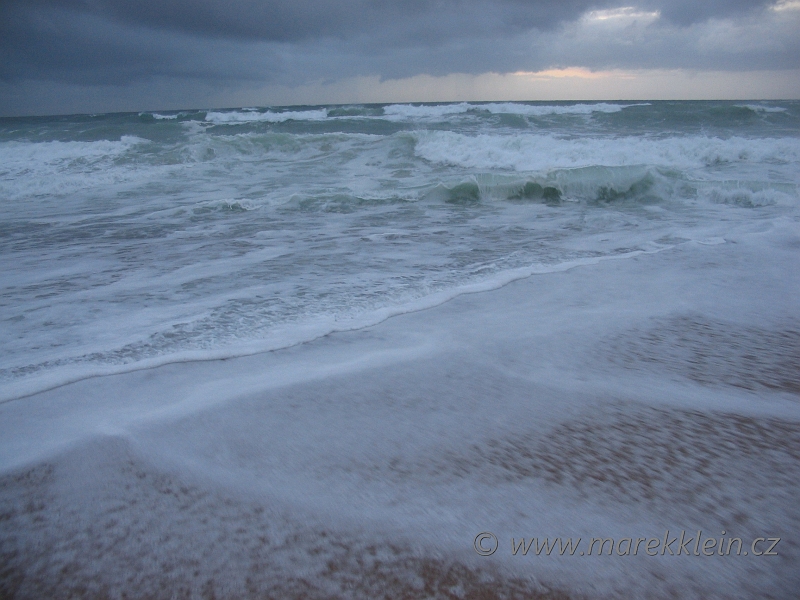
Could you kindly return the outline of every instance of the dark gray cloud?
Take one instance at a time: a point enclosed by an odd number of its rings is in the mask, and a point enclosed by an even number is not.
[[[567,0],[559,3],[540,0],[407,0],[403,2],[384,0],[230,0],[225,2],[205,0],[144,0],[137,2],[118,0],[5,0],[0,21],[0,81],[39,79],[85,84],[124,84],[167,74],[178,78],[209,77],[223,81],[234,79],[290,82],[307,77],[377,74],[388,77],[412,75],[421,72],[443,74],[454,68],[470,70],[503,68],[505,61],[496,59],[501,47],[516,35],[527,30],[549,31],[598,4],[595,0]]]
[[[516,30],[530,28],[548,29],[565,20],[573,19],[590,7],[603,4],[603,0],[565,0],[558,2],[547,0],[384,0],[210,0],[144,0],[133,2],[126,0],[6,0],[10,16],[18,18],[29,12],[60,10],[101,17],[112,21],[206,36],[266,41],[295,42],[311,38],[328,37],[348,38],[359,35],[384,33],[393,36],[400,32],[408,41],[435,40],[474,34],[478,31],[512,33]]]
[[[380,30],[387,32],[400,31],[411,40],[457,37],[481,31],[495,33],[512,33],[521,29],[547,30],[566,20],[572,20],[588,9],[616,5],[607,0],[389,0],[170,0],[6,0],[6,5],[16,14],[30,10],[64,9],[83,14],[100,16],[118,22],[216,37],[288,42],[317,37],[347,37]],[[771,4],[775,0],[645,0],[641,5],[660,11],[667,18],[679,24],[686,25],[714,17],[724,17],[749,11]]]
[[[223,38],[206,38],[139,26],[106,19],[98,15],[80,12],[61,7],[37,6],[32,9],[14,12],[0,29],[0,51],[4,57],[0,64],[0,80],[40,79],[83,84],[122,84],[164,75],[186,78],[210,76],[222,80],[270,76],[268,65],[278,66],[275,58],[253,65],[239,43]]]
[[[368,58],[388,52],[413,55],[417,49],[438,49],[449,69],[448,48],[460,47],[472,64],[484,64],[483,58],[501,52],[473,52],[470,47],[507,47],[508,41],[523,31],[549,32],[564,22],[575,20],[587,10],[616,5],[609,0],[363,0],[143,0],[5,0],[0,23],[0,50],[4,58],[0,67],[0,76],[5,80],[38,77],[103,83],[128,80],[171,72],[178,76],[210,74],[225,77],[225,73],[213,73],[202,53],[203,40],[222,40],[304,45],[324,40],[330,44],[345,42]],[[684,26],[707,18],[752,11],[769,4],[769,0],[676,0],[646,0],[646,5]],[[437,73],[443,69],[434,60],[414,67]],[[247,76],[235,60],[230,66],[228,76]],[[175,40],[167,39],[164,33],[183,35]]]
[[[733,18],[742,22],[762,20],[775,0],[642,0],[638,2],[619,0],[311,0],[63,0],[0,0],[0,115],[3,110],[2,89],[17,98],[35,81],[75,86],[142,86],[157,80],[163,88],[187,89],[248,87],[256,83],[296,85],[311,81],[364,75],[394,78],[425,74],[504,72],[569,66],[639,68],[716,68],[731,69],[800,67],[799,43],[780,39],[744,55],[733,47],[710,49],[702,29],[717,19]],[[587,11],[610,9],[631,4],[641,11],[658,11],[661,17],[653,22],[629,22],[617,31],[586,32],[578,27]]]

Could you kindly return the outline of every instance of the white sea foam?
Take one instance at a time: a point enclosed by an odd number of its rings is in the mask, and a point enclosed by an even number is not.
[[[747,104],[743,105],[736,105],[743,108],[747,108],[754,111],[758,112],[767,113],[780,113],[785,112],[788,110],[784,107],[767,106],[759,104]]]
[[[589,115],[596,112],[601,113],[611,113],[618,112],[629,106],[648,106],[649,104],[633,104],[627,105],[608,103],[559,105],[534,105],[514,102],[500,103],[484,103],[478,104],[462,102],[463,103],[428,105],[397,104],[384,107],[384,117],[391,120],[440,119],[450,116],[486,112],[497,114],[513,114],[527,116],[566,115]]]
[[[800,583],[797,546],[779,545],[780,561],[750,556],[675,561],[675,556],[512,556],[510,538],[551,536],[628,538],[684,529],[751,539],[798,529],[800,410],[796,361],[800,340],[797,314],[800,156],[795,102],[777,118],[731,119],[730,103],[661,103],[637,108],[634,119],[581,117],[619,111],[624,104],[552,105],[568,111],[520,129],[494,113],[551,110],[547,105],[459,103],[434,107],[395,105],[383,119],[376,107],[354,107],[334,114],[372,115],[271,127],[263,120],[304,114],[302,109],[211,111],[237,127],[212,127],[213,121],[166,121],[129,115],[0,121],[0,422],[0,499],[7,571],[20,596],[238,597],[376,597],[526,595],[486,583],[485,574],[516,575],[540,585],[584,597],[791,598]],[[471,543],[480,531],[494,531],[502,545],[494,557],[476,557]]]
[[[524,133],[500,135],[485,134],[469,135],[448,131],[425,131],[416,133],[416,153],[426,160],[463,167],[485,169],[512,169],[518,171],[543,171],[555,168],[567,168],[599,165],[607,166],[654,165],[679,169],[694,169],[718,165],[744,163],[769,163],[800,164],[800,138],[769,138],[753,139],[733,137],[727,139],[703,136],[677,136],[668,138],[628,137],[594,137],[566,138],[551,134],[536,134]]]
[[[336,315],[309,317],[300,325],[278,326],[260,339],[243,339],[211,349],[197,349],[173,351],[166,355],[143,357],[138,360],[124,360],[117,364],[96,364],[80,361],[73,364],[54,365],[39,377],[6,383],[0,391],[0,403],[84,379],[136,371],[174,363],[225,359],[251,355],[292,346],[338,332],[359,330],[382,322],[394,316],[425,310],[442,304],[459,296],[499,289],[514,281],[538,274],[563,272],[581,266],[596,264],[604,260],[619,260],[662,251],[672,247],[663,244],[602,257],[596,257],[568,260],[554,264],[538,264],[486,274],[481,273],[486,267],[473,269],[473,274],[484,274],[476,281],[433,292],[404,303],[386,306],[375,310],[358,313],[344,318]],[[174,273],[163,277],[170,286],[193,283],[199,275],[206,277],[220,275],[237,267],[235,262],[227,261],[218,265],[217,273],[207,265],[200,269],[185,268],[183,273]],[[141,332],[153,328],[152,311],[140,310],[138,314],[130,313],[125,324],[119,323],[117,336],[126,333],[130,336],[140,337]],[[275,256],[262,253],[259,257],[248,257],[248,261],[268,259]],[[212,310],[218,299],[205,303]],[[94,350],[88,344],[83,350],[89,354]],[[180,319],[186,317],[178,312],[171,318]],[[120,293],[131,293],[121,285]],[[149,285],[159,283],[154,278]]]
[[[135,136],[124,135],[118,141],[102,140],[88,142],[80,141],[23,142],[19,141],[0,142],[0,193],[9,198],[19,198],[27,195],[60,194],[103,184],[125,180],[129,174],[129,169],[116,167],[115,162],[138,146],[149,141]]]
[[[102,140],[88,142],[80,141],[64,141],[30,142],[13,141],[0,143],[0,173],[5,177],[10,177],[21,174],[16,170],[26,165],[34,164],[41,165],[54,165],[84,163],[89,163],[93,160],[117,156],[127,151],[135,145],[148,142],[146,140],[132,135],[123,135],[118,141]]]
[[[561,105],[533,105],[517,103],[490,103],[477,105],[475,109],[484,110],[497,114],[507,113],[528,116],[563,115],[573,114],[578,115],[588,115],[594,113],[617,113],[630,106],[650,106],[648,103],[621,104],[605,103]]]
[[[324,120],[327,116],[327,109],[319,109],[317,110],[273,112],[274,111],[259,112],[248,110],[243,112],[239,111],[225,112],[210,111],[206,113],[205,120],[215,124],[240,124],[258,122],[278,123],[290,120],[302,121],[311,120],[309,121]]]
[[[398,120],[433,118],[440,118],[451,115],[463,114],[474,108],[474,105],[462,102],[455,104],[425,105],[403,104],[397,104],[385,106],[383,110],[385,117]]]
[[[496,119],[474,117],[508,110],[565,111],[580,114],[621,111],[623,104],[533,105],[510,103],[429,105],[391,105],[387,112],[415,126],[386,128],[373,106],[358,109],[374,116],[353,126],[351,117],[325,122],[324,132],[313,133],[325,110],[210,111],[239,126],[221,130],[195,119],[178,128],[159,120],[127,120],[130,133],[118,139],[91,141],[32,141],[40,132],[37,122],[30,137],[0,142],[0,191],[8,201],[2,205],[4,294],[7,317],[0,332],[0,380],[14,389],[95,373],[200,356],[212,356],[277,347],[340,328],[371,323],[381,315],[530,269],[645,250],[672,236],[685,240],[721,237],[732,229],[754,227],[753,211],[768,221],[798,206],[800,140],[790,136],[704,135],[651,131],[636,135],[617,135],[612,122],[557,118],[544,129],[511,130]],[[294,133],[258,126],[259,119],[287,119],[310,112],[314,116]],[[72,133],[53,127],[53,135],[67,140]],[[108,128],[119,136],[120,116]],[[81,140],[84,124],[70,124]],[[425,130],[437,118],[436,130]]]
[[[755,191],[744,188],[736,189],[727,189],[723,186],[715,186],[704,190],[704,195],[713,202],[729,205],[733,205],[747,208],[777,205],[789,206],[795,203],[796,195],[790,195],[779,190],[770,189],[758,190]]]
[[[142,598],[173,586],[199,597],[212,587],[245,597],[302,579],[304,597],[371,598],[376,590],[396,597],[424,595],[420,580],[459,592],[488,564],[524,584],[535,564],[537,582],[572,593],[608,596],[680,595],[689,598],[790,597],[796,586],[793,547],[787,544],[787,561],[734,556],[714,562],[657,555],[602,557],[512,555],[510,538],[556,536],[590,538],[664,537],[664,529],[719,532],[749,540],[797,524],[797,398],[766,390],[755,393],[726,383],[724,376],[710,385],[658,370],[669,353],[657,351],[674,337],[673,351],[685,354],[685,369],[708,356],[759,361],[748,353],[760,332],[771,331],[767,316],[792,315],[792,292],[798,284],[792,247],[775,248],[776,241],[797,242],[797,223],[786,223],[783,230],[724,239],[714,236],[661,253],[639,254],[637,260],[588,262],[575,271],[536,277],[491,293],[464,297],[434,310],[405,315],[367,331],[333,336],[294,349],[234,360],[187,364],[91,380],[0,406],[0,473],[5,477],[0,498],[6,516],[18,554],[9,553],[18,573],[46,558],[49,570],[37,570],[37,584],[59,590],[82,590],[91,578],[109,591]],[[504,544],[492,558],[474,556],[472,542],[480,531],[492,531]],[[366,580],[372,585],[357,596],[352,583]]]

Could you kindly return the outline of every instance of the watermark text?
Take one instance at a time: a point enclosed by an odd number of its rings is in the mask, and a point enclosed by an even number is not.
[[[510,551],[513,556],[653,556],[778,556],[778,545],[781,541],[781,537],[757,537],[751,540],[744,540],[740,537],[727,536],[724,530],[720,536],[704,536],[702,530],[691,532],[684,530],[672,533],[668,529],[662,537],[624,537],[615,539],[611,537],[573,538],[552,537],[510,538]],[[488,556],[495,554],[501,546],[499,539],[492,532],[482,532],[474,538],[474,548],[479,555]]]

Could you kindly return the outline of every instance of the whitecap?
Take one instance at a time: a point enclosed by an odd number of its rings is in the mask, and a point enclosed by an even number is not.
[[[625,104],[627,105],[605,103],[561,105],[532,105],[509,102],[507,103],[492,103],[480,105],[477,108],[496,114],[514,114],[528,116],[564,115],[568,114],[583,115],[589,115],[593,113],[615,113],[631,106],[649,106],[649,103]]]
[[[704,136],[689,136],[658,139],[637,136],[565,138],[549,134],[544,135],[524,133],[509,135],[482,134],[469,135],[447,131],[424,131],[414,133],[416,140],[415,153],[422,158],[437,163],[469,168],[490,169],[498,168],[519,171],[538,171],[560,168],[607,166],[657,165],[668,168],[691,169],[732,164],[772,162],[785,164],[800,162],[800,140],[793,138],[772,138],[752,139],[733,137],[726,139]]]
[[[384,107],[384,117],[393,120],[426,119],[436,119],[448,116],[485,112],[496,114],[513,114],[527,116],[564,115],[568,114],[583,115],[590,115],[594,113],[610,113],[619,112],[630,106],[648,106],[648,103],[626,104],[595,103],[589,104],[549,105],[534,105],[515,102],[491,103],[472,103],[463,102],[448,104],[419,105],[409,104],[394,104]]]
[[[787,112],[787,109],[783,107],[768,106],[751,104],[747,104],[745,105],[737,105],[737,107],[742,108],[746,108],[756,112],[769,113],[776,113]]]
[[[209,111],[206,115],[206,121],[216,124],[236,124],[256,122],[266,122],[275,123],[284,122],[289,120],[306,121],[324,120],[327,116],[327,109],[319,109],[317,110],[274,112],[270,111],[264,112],[256,112],[249,110],[245,112],[234,111],[230,112],[223,112]]]
[[[476,107],[475,105],[463,102],[456,104],[420,105],[406,104],[395,104],[384,107],[384,116],[394,120],[434,118],[439,118],[450,115],[462,114]]]

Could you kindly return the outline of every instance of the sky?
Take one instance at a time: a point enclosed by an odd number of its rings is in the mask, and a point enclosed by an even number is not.
[[[0,0],[0,116],[330,103],[485,100],[722,99],[800,99],[800,0],[642,0],[634,4],[616,0],[137,0]]]

